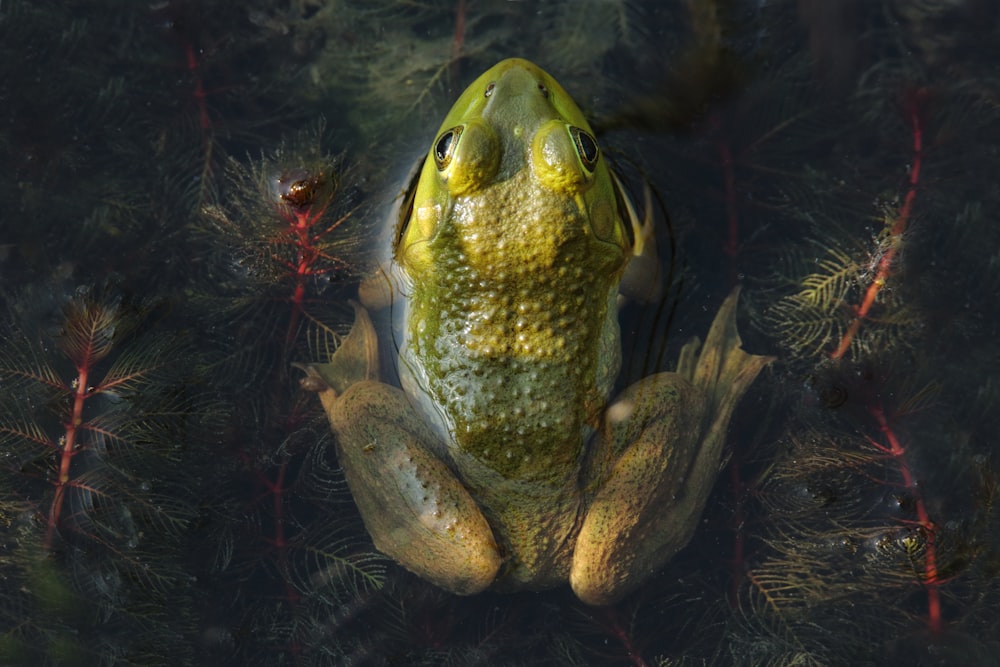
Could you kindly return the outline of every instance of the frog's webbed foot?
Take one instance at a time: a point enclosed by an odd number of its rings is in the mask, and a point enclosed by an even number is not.
[[[683,347],[677,373],[661,373],[644,378],[626,389],[607,410],[591,472],[592,482],[598,487],[586,515],[575,548],[569,581],[580,599],[590,604],[610,604],[635,588],[689,542],[717,475],[726,432],[734,407],[761,370],[772,358],[743,352],[735,321],[738,290],[734,290],[719,310],[699,356],[697,340]]]
[[[689,381],[704,392],[709,402],[707,417],[714,417],[712,428],[726,427],[736,404],[763,368],[774,360],[773,356],[752,355],[742,350],[742,343],[736,327],[736,311],[740,289],[736,287],[725,300],[715,318],[703,346],[696,339],[686,344],[681,350],[677,373]]]
[[[377,381],[377,338],[365,308],[355,303],[356,324],[328,363],[303,366],[307,374],[302,386],[318,392],[337,441],[338,459],[366,527],[378,549],[418,575],[456,594],[472,594],[485,589],[493,582],[502,562],[490,526],[469,493],[444,462],[433,454],[434,435],[400,389]]]
[[[292,364],[306,372],[306,377],[301,380],[303,388],[323,394],[326,389],[333,390],[335,397],[343,394],[349,386],[363,380],[376,380],[379,374],[377,335],[367,310],[356,302],[351,301],[355,314],[355,319],[352,329],[326,363]]]

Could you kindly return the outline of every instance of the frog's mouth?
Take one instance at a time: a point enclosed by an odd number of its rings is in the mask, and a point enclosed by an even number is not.
[[[551,115],[554,110],[549,102],[550,92],[544,80],[544,73],[526,61],[513,59],[505,63],[509,66],[504,68],[499,77],[486,85],[484,92],[487,102],[483,110],[483,116],[493,115],[497,106],[511,104],[516,112],[515,117],[525,118]],[[537,102],[544,102],[544,106],[538,105]],[[548,113],[544,113],[544,109],[548,109]]]

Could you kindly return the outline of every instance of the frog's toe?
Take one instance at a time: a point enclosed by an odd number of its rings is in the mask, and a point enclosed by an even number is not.
[[[774,361],[775,357],[750,354],[742,350],[742,342],[737,330],[736,313],[740,288],[736,287],[727,297],[717,313],[704,344],[700,346],[697,340],[685,345],[681,352],[677,372],[705,394],[709,401],[707,416],[714,417],[716,427],[726,428],[737,403],[763,368]]]

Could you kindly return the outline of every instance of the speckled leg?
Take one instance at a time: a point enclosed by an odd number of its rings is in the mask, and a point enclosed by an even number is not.
[[[352,494],[376,547],[411,571],[441,587],[458,594],[472,594],[483,590],[493,583],[502,562],[491,529],[473,498],[444,462],[433,453],[434,435],[400,389],[377,381],[377,340],[367,312],[357,304],[354,328],[328,363],[307,366],[303,386],[318,392],[336,438],[339,459]]]
[[[770,358],[743,353],[735,324],[736,292],[721,307],[699,356],[697,340],[683,348],[677,372],[656,374],[631,385],[607,408],[597,447],[597,460],[591,464],[591,482],[598,487],[591,500],[575,547],[569,582],[580,599],[589,604],[600,605],[614,603],[654,573],[690,540],[718,472],[725,435],[735,405]]]
[[[377,548],[413,572],[443,588],[458,594],[472,594],[486,589],[494,580],[501,562],[491,529],[472,497],[446,465],[432,454],[429,445],[433,436],[400,389],[374,381],[364,381],[353,385],[339,398],[321,394],[332,427],[337,437],[339,460],[366,527]]]

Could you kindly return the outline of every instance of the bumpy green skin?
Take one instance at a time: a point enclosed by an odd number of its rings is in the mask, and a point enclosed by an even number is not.
[[[591,129],[576,106],[553,79],[525,60],[507,60],[484,74],[462,95],[442,125],[439,134],[460,125],[463,129],[448,166],[440,171],[433,155],[425,161],[413,201],[413,217],[397,250],[397,261],[411,283],[402,364],[424,379],[411,393],[440,408],[446,418],[452,461],[513,556],[508,576],[521,584],[543,584],[564,578],[567,559],[560,554],[571,546],[580,506],[578,473],[583,449],[582,426],[601,407],[608,385],[618,370],[618,328],[613,303],[630,248],[621,218],[617,215],[612,180],[602,159],[591,172],[582,162],[568,128]],[[615,351],[614,358],[601,358],[601,349]]]
[[[499,63],[470,85],[447,116],[424,164],[387,276],[394,287],[393,308],[401,314],[400,375],[404,391],[357,375],[359,349],[371,357],[376,334],[362,309],[349,343],[315,373],[328,387],[321,395],[335,433],[349,485],[377,546],[408,568],[448,590],[466,594],[489,587],[538,589],[569,581],[582,601],[604,605],[626,594],[688,542],[714,479],[731,410],[767,360],[742,353],[735,327],[735,293],[721,309],[700,359],[687,347],[678,373],[657,373],[630,387],[609,407],[606,399],[621,363],[615,300],[633,246],[617,203],[614,182],[578,107],[552,78],[528,61],[513,59]]]

